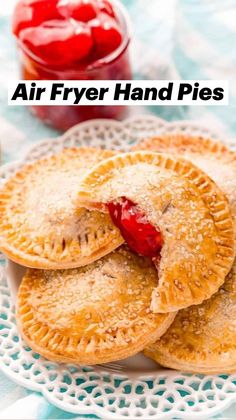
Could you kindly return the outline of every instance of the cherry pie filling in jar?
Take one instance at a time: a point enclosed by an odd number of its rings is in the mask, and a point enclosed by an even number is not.
[[[18,0],[13,16],[13,32],[16,37],[20,55],[20,66],[22,79],[29,80],[127,80],[131,79],[131,71],[129,57],[129,45],[130,39],[127,15],[123,7],[117,0],[113,2],[105,0]],[[86,106],[52,105],[44,106],[31,106],[32,112],[45,122],[59,130],[64,131],[79,122],[94,118],[109,118],[122,119],[127,115],[127,107],[121,106],[90,105]]]

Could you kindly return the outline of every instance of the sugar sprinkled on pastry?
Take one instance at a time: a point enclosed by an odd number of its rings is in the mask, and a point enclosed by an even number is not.
[[[23,167],[18,173],[8,180],[0,191],[0,249],[15,262],[30,267],[49,269],[71,268],[87,264],[105,255],[122,244],[123,240],[118,230],[114,225],[108,215],[78,207],[75,203],[77,194],[78,184],[88,169],[98,162],[113,155],[112,151],[89,148],[66,149],[60,153]]]
[[[157,152],[169,153],[173,155],[180,155],[194,164],[211,177],[227,196],[232,213],[234,224],[234,235],[236,240],[236,158],[236,154],[232,151],[224,144],[211,139],[187,135],[169,134],[167,135],[162,135],[145,139],[135,145],[134,150],[147,150]]]
[[[209,299],[205,301],[200,305],[193,306],[179,311],[173,323],[163,337],[154,344],[145,349],[144,354],[164,366],[171,368],[189,372],[206,373],[236,373],[236,263],[233,268],[227,277],[226,281],[217,293]]]
[[[145,349],[145,354],[165,366],[190,372],[205,373],[227,373],[236,372],[236,261],[233,267],[219,291],[209,299],[200,305],[191,307],[180,311],[166,334],[159,341]],[[160,152],[167,152],[180,155],[191,161],[208,174],[221,188],[228,198],[234,222],[234,231],[236,236],[236,154],[229,150],[224,144],[208,139],[184,135],[166,135],[147,139],[136,145],[135,149],[144,149]]]
[[[151,257],[156,265],[158,272],[159,283],[153,293],[151,309],[157,312],[165,312],[174,311],[195,304],[199,304],[216,292],[223,283],[233,263],[233,228],[231,215],[226,197],[216,185],[206,174],[189,162],[179,158],[174,158],[168,155],[142,151],[117,155],[100,163],[90,171],[79,185],[78,204],[91,209],[98,209],[105,212],[110,211],[113,220],[120,229],[121,233],[131,248],[141,254],[143,250],[139,247],[140,237],[140,229],[144,231],[142,240],[145,244],[144,255]]]
[[[29,269],[23,279],[18,292],[17,311],[17,321],[22,335],[32,349],[52,361],[85,364],[103,363],[128,357],[140,351],[164,334],[174,318],[176,314],[155,314],[150,310],[151,296],[157,282],[157,273],[149,259],[138,256],[124,246],[88,266],[75,269],[54,271]]]

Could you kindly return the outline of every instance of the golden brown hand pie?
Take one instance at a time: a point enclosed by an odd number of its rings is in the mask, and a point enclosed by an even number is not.
[[[138,352],[161,336],[167,330],[174,318],[175,314],[153,314],[150,310],[151,295],[157,281],[157,273],[150,260],[136,255],[123,246],[107,256],[85,267],[75,269],[54,271],[29,269],[24,277],[19,289],[17,307],[17,319],[20,330],[25,340],[34,350],[52,361],[85,364],[103,363],[128,357]]]
[[[213,373],[236,372],[236,262],[233,267],[225,283],[218,292],[210,299],[197,306],[180,311],[174,322],[164,337],[155,344],[146,349],[145,354],[165,366],[192,372]],[[235,227],[236,213],[236,155],[228,149],[223,144],[199,137],[193,137],[185,135],[167,135],[148,139],[137,145],[135,149],[145,149],[182,155],[210,175],[226,194],[229,200]]]
[[[228,276],[226,281],[219,291],[213,297],[199,305],[179,311],[173,323],[165,335],[158,341],[146,349],[144,353],[162,365],[168,367],[189,372],[206,373],[225,373],[236,372],[236,263]]]
[[[103,211],[107,211],[107,203],[115,203],[124,197],[136,204],[142,216],[161,233],[163,240],[162,249],[156,263],[158,270],[159,282],[152,296],[152,310],[156,312],[165,312],[174,311],[195,304],[199,304],[217,291],[222,284],[232,265],[233,259],[233,237],[232,220],[227,200],[222,192],[206,174],[187,161],[167,155],[141,151],[118,155],[99,164],[84,178],[80,185],[80,191],[78,195],[79,203],[89,208],[99,208]]]
[[[114,154],[114,152],[90,148],[66,149],[57,155],[36,162],[24,167],[6,183],[0,191],[0,249],[9,257],[16,262],[29,267],[50,269],[69,268],[85,265],[105,255],[120,245],[123,241],[118,229],[114,226],[109,216],[96,212],[91,212],[83,208],[78,208],[75,203],[79,183],[86,171],[96,163]]]
[[[200,137],[186,135],[170,134],[146,139],[135,145],[134,150],[149,150],[155,152],[160,152],[169,153],[173,155],[181,155],[185,158],[193,163],[210,176],[228,197],[233,216],[235,237],[236,239],[236,154],[227,148],[224,144],[208,139]]]

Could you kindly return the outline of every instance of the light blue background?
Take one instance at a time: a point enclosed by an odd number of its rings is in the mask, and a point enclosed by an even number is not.
[[[225,79],[230,81],[230,104],[226,107],[168,107],[136,108],[131,111],[137,113],[152,112],[161,117],[171,120],[188,118],[198,120],[232,138],[236,135],[235,99],[236,95],[236,0],[230,0],[168,0],[124,0],[131,17],[133,28],[132,59],[135,79],[167,79],[171,78],[194,79]],[[7,162],[20,157],[29,145],[43,138],[57,136],[57,132],[45,126],[28,112],[26,107],[7,107],[7,82],[18,77],[17,60],[14,40],[10,31],[10,15],[15,0],[1,0],[0,9],[0,141],[2,152],[2,162]],[[17,386],[0,374],[0,418],[35,418],[39,419],[68,418],[76,417],[53,407],[40,396],[34,397],[21,404],[19,399],[31,393]],[[236,406],[225,412],[222,416],[236,418]],[[21,405],[13,406],[16,401]]]

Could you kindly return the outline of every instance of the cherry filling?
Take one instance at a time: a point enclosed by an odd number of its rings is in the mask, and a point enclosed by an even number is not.
[[[111,53],[121,45],[123,37],[119,19],[116,15],[112,5],[106,0],[19,0],[16,6],[13,16],[13,32],[29,50],[46,64],[64,67],[69,67],[76,64],[84,68]]]
[[[19,50],[21,51],[20,58],[22,78],[28,80],[62,80],[66,79],[81,80],[106,80],[110,79],[127,80],[132,78],[129,60],[129,51],[128,47],[130,38],[127,19],[119,5],[111,0],[18,0],[14,10],[12,27],[14,35],[17,37]],[[127,112],[127,107],[118,105],[112,106],[101,106],[95,105],[89,106],[70,106],[65,104],[57,107],[53,105],[43,106],[39,105],[30,107],[35,115],[45,122],[60,130],[64,131],[81,121],[97,118],[123,119]]]
[[[122,235],[130,248],[135,252],[143,256],[154,258],[159,257],[160,252],[163,245],[163,239],[160,231],[148,222],[144,214],[140,211],[135,203],[125,197],[121,197],[120,199],[108,203],[107,205],[109,212],[114,224],[119,228]]]

